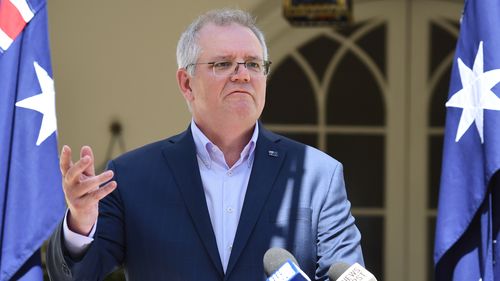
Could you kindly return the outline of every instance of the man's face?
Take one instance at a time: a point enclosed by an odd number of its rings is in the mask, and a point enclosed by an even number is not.
[[[265,101],[266,78],[263,74],[257,75],[250,72],[243,65],[239,65],[237,71],[225,76],[215,76],[213,70],[213,66],[209,64],[197,64],[193,76],[187,76],[185,85],[188,85],[185,90],[181,88],[186,99],[190,104],[194,120],[202,128],[217,128],[221,126],[244,128],[249,128],[254,125],[262,112]],[[199,31],[198,43],[201,49],[197,63],[224,61],[244,62],[252,59],[262,61],[263,50],[257,38],[251,30],[235,23],[228,26],[217,26],[213,24],[208,24]]]

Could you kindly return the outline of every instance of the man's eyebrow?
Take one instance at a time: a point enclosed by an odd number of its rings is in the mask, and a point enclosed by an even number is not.
[[[227,60],[231,61],[235,59],[235,57],[230,55],[223,55],[221,56],[216,56],[210,60],[213,61],[222,61],[220,60],[229,61]],[[244,59],[245,61],[250,60],[264,60],[259,56],[245,56]]]
[[[261,57],[257,56],[249,56],[245,57],[245,60],[263,60]]]
[[[214,61],[229,60],[231,60],[235,57],[229,56],[217,56],[212,59],[210,60]]]

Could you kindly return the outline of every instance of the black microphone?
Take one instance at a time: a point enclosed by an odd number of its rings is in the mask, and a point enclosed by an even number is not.
[[[354,263],[353,265],[349,266],[349,264],[342,262],[334,264],[329,268],[328,272],[328,276],[331,281],[377,281],[375,277],[371,273],[358,263]]]
[[[267,277],[268,277],[267,281],[311,281],[305,273],[298,267],[298,263],[294,256],[290,253],[284,249],[280,248],[272,248],[267,250],[263,258],[264,271]]]

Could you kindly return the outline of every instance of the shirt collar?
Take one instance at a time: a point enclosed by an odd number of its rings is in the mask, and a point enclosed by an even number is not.
[[[214,157],[212,149],[213,147],[217,147],[213,142],[209,140],[206,136],[199,128],[196,124],[192,118],[190,125],[198,157],[200,157],[202,161],[207,168],[210,168]],[[256,144],[259,133],[259,127],[258,122],[256,122],[252,136],[248,144],[245,146],[240,155],[240,160],[237,162],[249,160],[248,163],[249,167],[251,167],[252,162]]]

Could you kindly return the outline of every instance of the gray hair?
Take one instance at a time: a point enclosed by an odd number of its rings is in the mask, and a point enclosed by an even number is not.
[[[177,56],[177,63],[179,68],[186,68],[188,65],[196,63],[201,49],[197,41],[198,33],[207,23],[212,23],[218,26],[226,26],[235,23],[248,28],[255,34],[259,41],[263,50],[263,59],[268,61],[268,52],[266,43],[262,31],[256,26],[255,19],[247,12],[241,10],[224,8],[224,9],[212,10],[200,16],[188,26],[188,28],[183,32],[178,41],[176,54]],[[192,75],[195,69],[193,68],[187,71]]]

